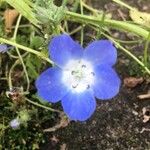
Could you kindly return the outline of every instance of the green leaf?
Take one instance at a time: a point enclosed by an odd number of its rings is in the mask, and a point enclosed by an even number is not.
[[[41,59],[33,55],[28,55],[26,59],[26,64],[28,71],[29,77],[32,79],[36,79],[37,78],[39,74],[38,73],[41,67],[42,63],[41,64]]]
[[[34,36],[33,38],[32,36],[30,47],[37,49],[43,45],[44,41],[44,39],[43,38],[38,36]]]
[[[1,130],[5,128],[4,124],[1,124],[0,122],[0,130]]]
[[[134,10],[130,10],[130,16],[133,21],[138,24],[143,25],[150,28],[150,14],[145,12],[141,12],[136,9],[132,9]]]
[[[36,5],[34,6],[36,7],[34,7],[37,13],[37,17],[40,21],[41,22],[44,24],[47,23],[52,23],[56,25],[60,23],[63,19],[65,15],[66,10],[65,7],[62,6],[58,7],[52,2],[54,1],[47,1],[49,2],[45,2],[45,6],[47,7]]]
[[[7,3],[13,7],[21,14],[26,18],[33,24],[38,27],[40,26],[37,24],[41,23],[36,19],[34,12],[33,13],[31,6],[30,8],[29,3],[32,3],[28,0],[5,0]]]

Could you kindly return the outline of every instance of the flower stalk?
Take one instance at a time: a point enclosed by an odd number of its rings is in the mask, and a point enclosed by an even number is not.
[[[28,47],[24,46],[12,41],[2,38],[0,38],[0,42],[8,44],[23,50],[31,53],[36,55],[46,61],[50,63],[50,64],[54,64],[53,61],[52,61],[46,56],[42,53]]]
[[[150,33],[146,30],[137,25],[126,22],[119,21],[110,19],[104,19],[104,20],[100,18],[93,16],[82,15],[80,14],[68,11],[66,13],[66,20],[71,21],[78,22],[80,23],[93,25],[97,27],[101,26],[102,25],[103,25],[107,27],[111,27],[117,29],[134,33],[136,35],[143,37],[144,39],[148,39],[147,38],[149,34]]]

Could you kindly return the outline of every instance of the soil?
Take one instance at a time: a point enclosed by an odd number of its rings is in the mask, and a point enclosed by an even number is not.
[[[150,122],[143,123],[143,119],[142,108],[145,107],[147,108],[149,105],[149,100],[140,100],[136,97],[140,94],[144,93],[150,89],[150,85],[144,83],[133,89],[129,89],[125,87],[123,87],[118,95],[112,100],[103,101],[97,100],[97,107],[96,111],[92,117],[88,121],[84,122],[71,122],[66,128],[60,129],[53,133],[47,134],[48,138],[51,141],[43,147],[42,150],[56,149],[60,149],[61,145],[66,145],[66,149],[71,150],[150,150],[150,132],[146,131],[142,132],[142,129],[145,128],[150,129]],[[59,141],[54,141],[52,137],[55,137]]]

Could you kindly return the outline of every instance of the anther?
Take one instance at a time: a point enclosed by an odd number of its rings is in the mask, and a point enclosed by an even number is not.
[[[75,71],[72,71],[71,74],[74,75],[75,73]]]
[[[90,73],[94,76],[95,76],[95,73],[93,72]]]
[[[72,85],[72,88],[77,88],[78,84],[74,85]]]
[[[90,87],[89,83],[86,88],[87,89],[91,88]]]
[[[86,68],[86,65],[83,65],[80,67],[85,68]]]

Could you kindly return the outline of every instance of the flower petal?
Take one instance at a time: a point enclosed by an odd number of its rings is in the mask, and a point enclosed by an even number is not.
[[[93,42],[85,48],[84,56],[83,56],[86,60],[91,61],[94,65],[105,64],[111,65],[111,66],[115,64],[117,57],[117,53],[116,49],[113,45],[111,41],[107,40],[98,40],[100,41],[95,41]]]
[[[67,94],[67,90],[65,86],[64,85],[61,80],[62,76],[62,71],[61,69],[57,67],[52,67],[54,68],[50,68],[45,71],[40,75],[36,81],[36,87],[38,91],[38,95],[45,100],[50,102],[54,102],[54,103],[60,100],[61,100],[61,98]]]
[[[70,59],[79,59],[81,58],[83,53],[83,49],[79,44],[74,41],[73,40],[70,36],[66,34],[61,34],[63,35],[56,36],[53,38],[49,45],[49,51],[51,58],[54,62],[57,65],[61,67],[64,67],[65,63],[66,65],[68,61],[69,62]]]
[[[0,53],[2,53],[7,52],[8,48],[9,47],[5,44],[0,44]]]
[[[63,96],[62,103],[62,104],[64,111],[68,116],[71,120],[75,120],[84,121],[88,119],[93,113],[96,107],[96,101],[92,93],[87,90],[86,92],[78,93],[79,92],[73,93],[69,92],[64,98]]]
[[[97,66],[94,72],[95,74],[95,84],[93,84],[94,95],[98,98],[103,100],[112,98],[113,97],[119,92],[120,84],[120,80],[118,76],[114,70],[109,66],[105,65],[103,66]]]

